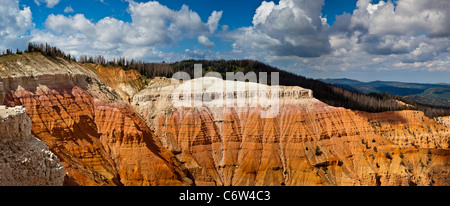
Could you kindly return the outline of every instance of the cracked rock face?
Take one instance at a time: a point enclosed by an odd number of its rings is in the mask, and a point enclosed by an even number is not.
[[[25,112],[25,108],[21,107],[14,107],[8,108],[4,106],[0,106],[0,186],[62,186],[64,179],[64,167],[59,161],[58,157],[51,152],[43,141],[31,136],[31,120]]]

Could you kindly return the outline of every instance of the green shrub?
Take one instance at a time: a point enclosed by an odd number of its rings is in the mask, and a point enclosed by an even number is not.
[[[392,158],[389,152],[385,152],[385,157],[389,159],[393,159]]]
[[[321,149],[317,146],[316,147],[315,154],[316,156],[320,156],[323,152],[319,150]]]

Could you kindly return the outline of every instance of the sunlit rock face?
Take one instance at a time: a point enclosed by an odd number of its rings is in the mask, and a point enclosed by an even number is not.
[[[22,106],[29,117],[31,134],[45,144],[54,155],[48,163],[55,171],[45,175],[58,174],[64,168],[64,185],[449,185],[449,128],[424,116],[422,112],[412,111],[401,111],[377,113],[368,113],[330,106],[314,98],[311,90],[298,87],[270,86],[249,82],[224,81],[210,76],[182,82],[164,78],[145,79],[134,71],[125,71],[93,64],[82,64],[33,53],[13,56],[15,61],[2,61],[0,76],[4,88],[0,92],[4,104],[9,107]],[[4,155],[9,156],[20,154],[18,149]],[[24,171],[20,165],[11,165],[17,171]],[[54,182],[60,184],[61,180],[55,177]],[[57,158],[64,166],[57,166]],[[10,170],[4,174],[16,174]],[[9,175],[9,181],[15,175]]]
[[[19,56],[15,62],[2,65],[4,69],[0,73],[0,78],[4,84],[5,104],[9,106],[24,106],[31,122],[31,134],[46,143],[51,151],[57,156],[65,168],[64,185],[191,185],[191,182],[172,159],[173,154],[163,148],[145,123],[120,97],[111,87],[107,86],[97,74],[96,66],[91,64],[81,64],[61,59],[52,59],[33,53]]]
[[[447,174],[449,153],[448,148],[449,130],[427,118],[421,112],[411,111],[388,112],[373,114],[332,107],[313,98],[308,90],[298,87],[278,87],[278,114],[266,119],[262,114],[268,110],[260,105],[250,105],[253,91],[259,91],[258,86],[266,91],[272,90],[270,86],[239,82],[237,87],[228,86],[224,89],[215,87],[212,83],[195,87],[205,78],[175,84],[169,79],[157,79],[146,89],[135,95],[132,103],[134,108],[155,131],[163,146],[171,151],[189,172],[196,185],[426,185],[449,185]],[[236,98],[233,105],[222,104],[210,105],[209,93],[218,94],[230,87],[235,89],[237,94],[246,88],[241,99]],[[191,92],[187,99],[194,101],[198,93],[204,99],[200,102],[177,106],[173,99],[181,100],[184,96],[176,93],[177,89]],[[226,102],[227,93],[218,96]],[[236,103],[236,99],[247,103],[243,106]],[[429,170],[438,171],[433,175],[428,174]]]

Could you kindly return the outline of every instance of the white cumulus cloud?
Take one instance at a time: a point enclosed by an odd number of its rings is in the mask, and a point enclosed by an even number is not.
[[[408,56],[400,58],[408,61],[426,61],[437,57],[440,53],[445,52],[449,45],[450,29],[447,22],[450,22],[450,1],[444,0],[398,0],[395,5],[392,1],[381,1],[376,4],[372,4],[370,0],[358,0],[357,7],[352,14],[345,14],[337,17],[332,29],[335,36],[338,33],[345,33],[348,38],[349,42],[353,44],[353,49],[358,52],[362,51],[369,54],[382,55],[404,55]],[[427,53],[421,52],[426,48]],[[356,38],[357,42],[350,40]]]
[[[46,30],[34,29],[31,12],[29,7],[19,5],[18,0],[0,0],[0,48],[16,48],[16,45],[25,45],[29,41],[47,42],[73,54],[101,55],[112,58],[120,56],[140,58],[147,61],[156,60],[179,60],[186,58],[256,59],[292,71],[324,73],[328,75],[339,74],[345,76],[352,73],[406,71],[450,71],[450,19],[450,0],[404,0],[386,1],[358,0],[354,11],[337,16],[333,26],[329,26],[322,13],[322,6],[327,3],[322,0],[293,0],[263,1],[254,12],[253,18],[245,20],[251,22],[251,26],[237,28],[219,23],[224,15],[223,11],[212,11],[205,23],[197,13],[184,4],[179,10],[170,8],[156,1],[140,2],[129,0],[127,11],[131,18],[129,22],[111,17],[106,17],[97,21],[90,20],[84,14],[50,14],[45,21]],[[185,53],[162,52],[160,48],[169,49],[184,39],[197,42],[204,47],[184,48]],[[229,51],[211,51],[218,41],[229,42],[233,48]],[[57,5],[60,0],[34,0],[50,7]],[[63,10],[67,13],[73,12],[70,6]]]
[[[65,13],[69,13],[74,12],[73,8],[70,6],[69,6],[65,8],[64,11]]]
[[[72,53],[85,53],[95,55],[100,54],[133,57],[149,55],[161,55],[157,52],[148,52],[155,51],[155,47],[165,47],[173,45],[182,40],[188,38],[197,38],[198,42],[208,48],[212,48],[215,44],[209,40],[208,36],[212,34],[217,28],[223,11],[213,11],[207,22],[203,22],[198,14],[190,9],[187,5],[183,5],[180,10],[173,10],[155,1],[144,2],[140,3],[129,0],[129,5],[127,11],[131,17],[131,22],[127,22],[111,17],[106,17],[96,22],[88,19],[82,14],[78,14],[71,16],[67,16],[60,14],[56,15],[52,14],[47,17],[45,24],[47,30],[38,32],[34,35],[33,41],[45,41],[52,45],[59,47],[63,50],[76,51]],[[135,48],[137,52],[128,52]],[[116,50],[115,52],[104,50]],[[46,38],[51,35],[53,38]]]
[[[19,4],[17,0],[2,0],[0,7],[0,49],[14,49],[18,48],[23,49],[27,45],[29,38],[26,32],[34,27],[32,20],[32,13],[29,7],[25,7],[22,9],[20,9]]]
[[[234,40],[234,49],[249,52],[257,52],[263,50],[270,51],[271,55],[280,56],[317,57],[326,54],[330,52],[330,45],[328,35],[328,25],[325,19],[321,17],[321,10],[324,3],[323,0],[280,0],[279,4],[263,1],[257,9],[252,22],[254,26],[241,28],[230,33],[229,37]]]
[[[197,38],[198,42],[204,46],[209,49],[214,47],[215,46],[214,42],[210,41],[209,38],[204,35],[202,35]]]
[[[48,8],[52,8],[60,2],[60,0],[34,0],[35,3],[39,6],[40,6],[40,3],[46,3],[46,7]]]
[[[224,11],[218,11],[220,12],[215,11],[214,10],[208,19],[207,23],[209,28],[210,33],[214,33],[218,27],[220,19],[221,19],[223,12]]]

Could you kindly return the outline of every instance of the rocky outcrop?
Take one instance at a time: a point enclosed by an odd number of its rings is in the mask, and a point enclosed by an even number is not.
[[[36,138],[31,135],[31,121],[25,112],[24,107],[18,107],[8,108],[4,106],[0,106],[0,186],[59,186],[63,185],[64,177],[64,167],[59,161],[58,157],[51,152],[44,142]]]
[[[112,159],[121,181],[123,185],[147,186],[154,185],[190,185],[193,183],[182,170],[170,151],[162,147],[159,141],[146,124],[136,113],[127,106],[114,106],[105,104],[100,101],[95,101],[95,122],[102,146],[105,151]]]
[[[265,85],[251,82],[231,81],[226,81],[212,77],[204,77],[191,80],[180,84],[172,83],[172,81],[177,82],[176,80],[170,79],[158,79],[156,84],[152,86],[152,81],[150,82],[150,86],[146,89],[140,92],[133,97],[133,102],[137,103],[141,102],[168,101],[172,102],[177,101],[189,100],[202,102],[204,104],[208,102],[216,101],[220,100],[224,104],[230,103],[235,106],[251,106],[252,103],[260,104],[260,101],[274,99],[282,101],[292,101],[303,99],[313,98],[312,90],[306,89],[299,87],[282,86],[272,87]],[[187,106],[197,107],[196,102]],[[244,103],[243,105],[239,105],[239,103]]]
[[[40,84],[49,86],[53,85],[66,84],[72,82],[82,84],[86,84],[85,82],[86,78],[93,75],[93,73],[88,71],[78,64],[59,58],[49,58],[45,57],[39,53],[26,53],[19,55],[13,55],[0,59],[0,80],[3,84],[5,91],[16,89],[18,86],[34,88]]]

